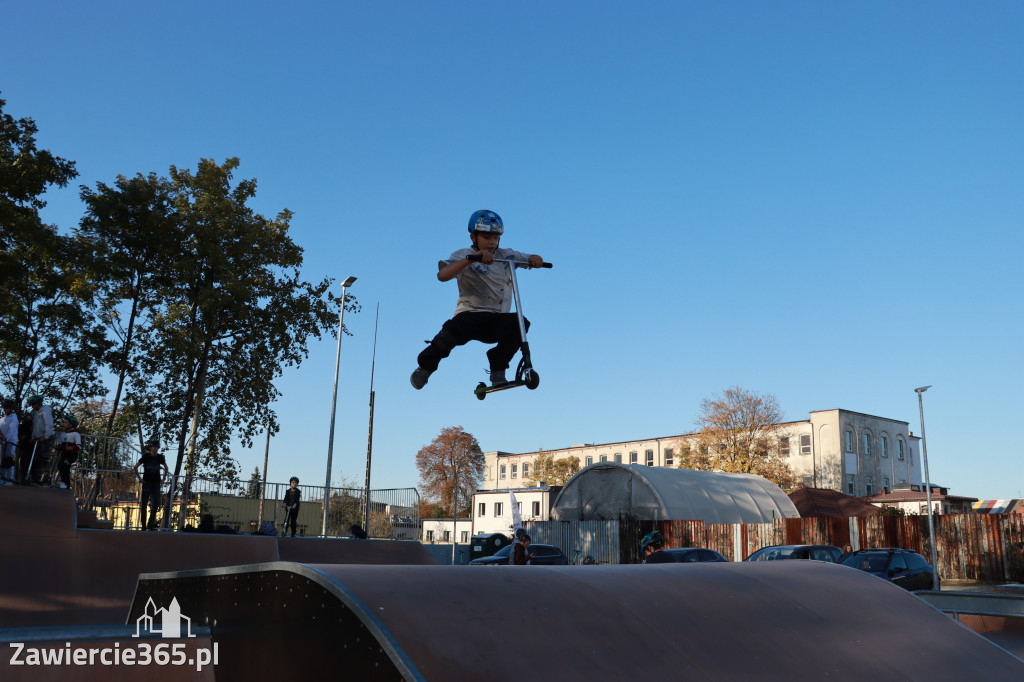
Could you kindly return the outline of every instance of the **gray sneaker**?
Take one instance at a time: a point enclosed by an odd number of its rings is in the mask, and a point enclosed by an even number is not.
[[[490,376],[491,386],[496,386],[508,383],[506,379],[505,373],[505,369],[495,370],[497,369],[490,369]]]
[[[432,372],[419,367],[413,371],[410,379],[412,385],[417,391],[427,384],[429,376]]]

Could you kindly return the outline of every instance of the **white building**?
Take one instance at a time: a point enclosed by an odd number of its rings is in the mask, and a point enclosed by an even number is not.
[[[449,518],[431,518],[422,520],[421,542],[427,544],[451,544],[453,535],[453,520]],[[473,519],[456,519],[454,526],[454,536],[459,544],[469,544],[472,533]]]
[[[909,431],[907,422],[838,409],[811,412],[807,420],[779,424],[780,452],[795,473],[807,486],[829,488],[854,496],[870,495],[900,485],[921,484],[922,474],[918,461],[919,439]],[[678,466],[678,454],[690,446],[695,434],[690,434],[599,444],[582,444],[561,449],[517,454],[499,451],[485,453],[485,471],[482,491],[496,491],[526,485],[534,460],[542,454],[559,459],[575,456],[579,458],[581,468],[603,461],[669,467]],[[478,532],[476,522],[479,516],[474,504],[474,533]]]
[[[515,497],[521,521],[545,521],[549,519],[551,507],[561,488],[557,486],[551,487],[544,487],[486,490],[477,490],[473,496],[473,535],[498,532],[511,536],[513,527],[512,493]]]

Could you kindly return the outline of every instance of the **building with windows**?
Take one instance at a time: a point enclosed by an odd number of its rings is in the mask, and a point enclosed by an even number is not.
[[[919,438],[909,431],[908,422],[839,409],[810,412],[809,419],[778,424],[779,452],[794,472],[809,487],[833,489],[855,497],[874,494],[903,485],[921,484],[922,472],[919,463]],[[661,467],[678,467],[678,457],[694,442],[695,433],[600,444],[580,444],[560,449],[516,454],[500,451],[486,452],[483,491],[517,488],[532,480],[530,471],[539,455],[550,455],[556,459],[578,457],[581,468],[600,462],[610,462]]]
[[[449,518],[422,519],[420,542],[427,544],[451,544],[453,536],[453,520]],[[472,533],[472,520],[460,518],[455,520],[454,529],[454,536],[459,544],[469,544]]]
[[[927,485],[898,485],[894,490],[863,497],[864,500],[878,507],[891,507],[902,510],[909,515],[924,515],[928,514],[927,493]],[[932,483],[931,488],[931,497],[933,514],[968,514],[973,513],[973,504],[979,501],[975,498],[949,495],[948,489]]]
[[[513,527],[512,495],[514,495],[521,521],[549,521],[551,507],[561,490],[560,486],[546,486],[511,489],[479,490],[473,494],[473,518],[472,535],[499,532],[511,536]]]

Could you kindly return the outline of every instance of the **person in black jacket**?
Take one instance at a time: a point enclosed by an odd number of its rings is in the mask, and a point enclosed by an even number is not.
[[[301,492],[297,486],[299,482],[299,478],[292,476],[289,482],[290,486],[284,495],[283,506],[287,510],[287,514],[282,531],[282,537],[286,535],[289,523],[291,527],[291,537],[295,537],[297,526],[297,520],[301,499]]]

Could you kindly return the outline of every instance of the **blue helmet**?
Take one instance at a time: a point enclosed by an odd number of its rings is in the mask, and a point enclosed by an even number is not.
[[[642,554],[649,545],[656,550],[661,548],[664,544],[664,538],[660,531],[654,531],[649,533],[648,533],[641,539],[640,546],[640,551]]]
[[[492,211],[486,210],[478,210],[471,215],[468,225],[468,230],[471,234],[478,232],[495,234],[499,236],[503,234],[503,224],[499,215]]]

